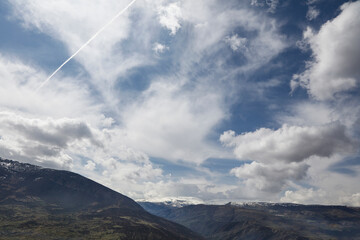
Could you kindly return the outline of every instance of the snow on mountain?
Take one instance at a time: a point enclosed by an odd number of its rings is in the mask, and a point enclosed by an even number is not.
[[[0,157],[0,167],[11,171],[22,172],[31,171],[41,169],[41,167],[24,163],[21,163],[19,162],[6,159],[4,159]]]
[[[204,200],[203,202],[201,199],[193,197],[166,197],[164,198],[158,198],[146,199],[138,200],[138,202],[148,202],[158,204],[165,204],[163,205],[179,208],[184,206],[193,205],[204,204]]]

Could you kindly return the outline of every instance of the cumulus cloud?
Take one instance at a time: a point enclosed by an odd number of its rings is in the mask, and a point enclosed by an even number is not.
[[[55,167],[71,168],[72,159],[65,151],[70,147],[68,146],[73,145],[78,141],[88,140],[90,145],[97,147],[102,147],[102,145],[94,136],[91,129],[84,123],[79,121],[68,119],[61,119],[57,120],[51,119],[44,120],[31,118],[22,117],[13,113],[4,112],[0,112],[0,129],[2,137],[0,144],[4,150],[7,149],[6,157],[11,157],[11,155],[18,155],[22,159],[32,159],[31,162],[45,162],[47,166],[50,166],[52,161]]]
[[[70,147],[75,143],[87,142],[92,146],[101,148],[101,144],[96,138],[87,121],[92,121],[95,125],[101,121],[98,112],[99,108],[88,97],[87,88],[68,81],[69,79],[65,78],[60,82],[55,82],[39,95],[34,91],[46,77],[44,73],[32,66],[27,65],[17,59],[9,58],[0,55],[0,83],[2,87],[0,89],[0,148],[2,156],[13,159],[38,164],[41,162],[43,166],[50,167],[70,169],[73,163],[73,159],[68,152],[64,151]],[[72,118],[67,118],[63,116],[72,116]]]
[[[360,205],[360,193],[356,193],[348,196],[344,196],[340,198],[341,203],[345,205],[347,205],[359,207]]]
[[[245,38],[241,38],[236,34],[231,36],[227,36],[225,39],[225,40],[229,45],[233,51],[239,51],[246,48],[247,39]]]
[[[159,7],[158,11],[159,17],[159,21],[161,25],[170,30],[170,35],[175,35],[177,31],[181,28],[181,24],[180,23],[182,16],[182,12],[180,6],[178,2],[173,2],[175,3],[171,3],[168,5]]]
[[[355,142],[346,134],[346,130],[344,126],[338,123],[333,123],[326,125],[309,127],[293,126],[283,125],[279,130],[274,130],[266,128],[262,128],[255,131],[241,134],[236,136],[235,131],[229,131],[225,132],[221,135],[220,140],[225,146],[233,147],[235,155],[240,159],[249,159],[264,162],[275,162],[279,161],[288,162],[300,162],[312,156],[329,157],[337,153],[350,152],[355,150]]]
[[[161,44],[157,42],[156,42],[153,47],[153,51],[157,54],[165,52],[166,50],[170,50],[168,49],[170,48],[165,45]]]
[[[92,133],[90,129],[84,122],[80,122],[68,119],[61,119],[56,121],[49,119],[49,121],[42,121],[38,119],[27,119],[5,113],[0,113],[0,121],[3,127],[10,128],[14,131],[30,140],[38,142],[42,144],[47,144],[59,147],[60,148],[65,148],[72,142],[76,140],[88,139],[89,140],[96,145],[101,146],[101,143],[95,140]]]
[[[88,163],[84,166],[85,168],[86,169],[90,171],[92,171],[96,168],[96,164],[92,161],[91,162],[90,160],[86,162]]]
[[[338,121],[344,122],[341,118],[345,115],[349,118],[349,114],[344,114],[344,115],[340,114],[329,105],[323,102],[312,102],[304,101],[306,102],[301,102],[291,105],[290,109],[285,113],[279,114],[276,118],[279,123],[283,125],[284,124],[302,126],[310,125],[311,126],[318,126]],[[343,125],[347,126],[350,124],[345,124]]]
[[[314,188],[304,189],[306,188],[295,191],[287,190],[284,195],[280,200],[282,202],[292,203],[313,204],[317,204],[322,203],[322,204],[326,203],[326,198],[328,197],[327,193],[323,190],[320,189],[316,190],[312,189]]]
[[[288,181],[298,181],[304,178],[306,175],[309,165],[303,163],[281,164],[270,165],[259,163],[254,161],[254,162],[242,166],[231,170],[230,173],[243,180],[248,187],[252,187],[257,189],[261,191],[272,192],[279,192],[287,185]]]
[[[296,42],[296,46],[301,50],[304,52],[310,50],[310,46],[309,41],[310,38],[314,36],[313,31],[310,27],[306,27],[308,28],[303,32],[303,39]],[[291,88],[294,89],[299,85],[298,82],[292,81],[291,84]]]
[[[313,6],[309,6],[306,16],[309,21],[311,21],[315,19],[319,16],[320,12],[320,11]]]
[[[291,85],[293,89],[299,85],[307,89],[310,95],[315,98],[321,100],[333,99],[337,93],[345,92],[357,88],[359,83],[360,75],[360,68],[357,66],[360,61],[360,48],[358,42],[360,42],[360,21],[359,17],[360,11],[360,1],[345,3],[341,8],[342,12],[334,19],[325,23],[321,28],[319,32],[307,37],[313,53],[314,60],[309,62],[306,71],[301,74],[293,76]]]
[[[344,192],[335,194],[332,192],[327,192],[322,189],[306,188],[302,188],[298,190],[290,190],[286,191],[283,197],[281,197],[280,201],[283,202],[303,204],[331,204],[344,205],[358,207],[360,206],[360,193],[349,194]]]
[[[251,0],[251,5],[256,6],[263,6],[264,4],[264,2],[263,1],[255,0]]]

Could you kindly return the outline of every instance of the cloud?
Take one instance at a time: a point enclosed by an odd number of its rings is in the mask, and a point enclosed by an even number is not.
[[[31,163],[42,162],[47,166],[63,167],[69,169],[72,163],[72,158],[65,152],[72,145],[77,145],[76,142],[88,140],[90,145],[96,147],[102,147],[102,145],[94,136],[91,129],[84,123],[79,121],[68,119],[61,119],[57,120],[49,119],[44,120],[38,119],[21,117],[15,114],[6,112],[0,112],[0,129],[2,137],[0,143],[7,158],[14,155],[26,160],[31,159]]]
[[[47,77],[43,71],[33,66],[25,64],[21,61],[15,58],[10,57],[6,57],[0,54],[0,111],[9,112],[15,112],[19,113],[23,112],[28,115],[43,116],[51,116],[55,118],[67,116],[71,116],[75,118],[86,117],[91,118],[88,113],[97,112],[101,108],[99,103],[95,103],[89,96],[89,89],[85,86],[75,82],[71,79],[64,77],[60,82],[54,82],[39,94],[34,91],[41,83]]]
[[[162,169],[150,162],[149,157],[161,157],[174,162],[181,160],[195,167],[209,157],[232,157],[228,150],[224,150],[212,137],[216,134],[217,125],[228,117],[232,99],[235,83],[247,80],[238,78],[239,74],[248,76],[279,54],[287,45],[284,37],[280,33],[276,20],[264,14],[259,14],[241,2],[235,9],[232,4],[209,0],[190,1],[186,0],[168,4],[163,1],[144,1],[140,4],[135,4],[132,9],[116,21],[76,57],[75,71],[64,69],[37,94],[33,91],[48,75],[36,67],[3,57],[0,62],[1,83],[0,110],[9,112],[30,122],[34,119],[38,121],[34,126],[28,123],[21,127],[11,122],[16,127],[1,135],[0,150],[16,159],[43,165],[51,164],[80,173],[132,197],[141,198],[160,196],[196,195],[204,199],[225,198],[224,192],[235,186],[216,183],[217,176],[201,172],[206,178],[197,181],[199,176],[178,180],[164,174]],[[123,8],[126,2],[113,0],[104,2],[99,0],[91,1],[80,0],[75,3],[69,0],[51,2],[15,0],[10,2],[16,19],[20,19],[26,31],[40,32],[64,44],[70,54],[80,46],[118,11]],[[223,40],[237,35],[247,39],[246,62],[240,66],[229,66],[225,64],[232,55],[231,51],[222,51],[230,46]],[[155,52],[167,51],[165,65]],[[130,82],[135,89],[128,90],[124,83]],[[164,30],[170,32],[171,37],[164,35]],[[68,139],[63,133],[71,131]],[[235,37],[233,46],[238,48]],[[143,79],[146,84],[140,85]]]
[[[168,5],[159,7],[158,11],[159,17],[159,21],[162,26],[170,30],[170,35],[175,35],[177,31],[181,28],[181,26],[180,22],[182,18],[182,12],[178,2],[173,2],[175,3],[171,3]]]
[[[123,116],[123,121],[127,132],[125,137],[128,144],[133,147],[145,152],[152,156],[173,160],[184,159],[182,160],[200,163],[209,157],[213,154],[217,154],[218,149],[206,141],[206,137],[210,130],[222,119],[225,114],[221,106],[221,101],[216,93],[204,92],[199,95],[193,92],[181,91],[183,89],[164,82],[160,82],[151,86],[143,95],[144,99],[141,99],[127,109]]]
[[[267,0],[266,3],[269,7],[268,11],[274,13],[276,10],[278,6],[279,2],[279,0]]]
[[[284,113],[276,116],[277,121],[281,124],[295,125],[300,126],[307,126],[305,125],[314,126],[318,126],[338,121],[342,122],[345,126],[350,124],[345,124],[342,118],[345,114],[348,119],[349,115],[344,113],[344,115],[340,114],[338,110],[336,110],[330,105],[323,102],[318,102],[304,101],[306,102],[301,102],[291,105],[288,110]]]
[[[103,120],[100,116],[99,112],[100,108],[98,104],[93,102],[88,96],[88,90],[85,86],[80,86],[64,77],[61,82],[54,82],[39,94],[34,91],[46,77],[42,71],[33,66],[27,65],[20,61],[14,58],[6,57],[0,54],[0,83],[2,87],[0,89],[0,145],[1,155],[8,158],[38,164],[42,163],[42,166],[66,169],[71,169],[73,162],[69,149],[81,142],[85,142],[94,147],[101,147],[101,143],[96,138],[88,123],[91,122],[95,125],[100,124]],[[63,116],[73,116],[71,119]]]
[[[241,38],[236,34],[229,37],[228,35],[225,39],[225,40],[229,45],[234,52],[235,50],[235,52],[239,50],[246,49],[247,38]]]
[[[300,162],[313,156],[328,157],[332,156],[333,154],[354,151],[355,147],[355,143],[346,133],[344,126],[336,122],[326,125],[309,127],[293,126],[283,125],[280,129],[276,130],[265,128],[261,128],[253,132],[244,133],[240,135],[236,136],[234,131],[226,131],[221,135],[220,140],[225,146],[233,147],[235,155],[240,159],[249,159],[258,161],[263,163],[280,161],[287,162]]]
[[[87,164],[83,167],[86,167],[84,168],[90,171],[92,171],[96,168],[96,164],[92,161],[87,161]]]
[[[88,139],[89,140],[96,145],[101,146],[101,144],[95,140],[91,131],[89,127],[85,123],[67,119],[55,120],[57,121],[51,120],[44,122],[38,119],[29,119],[21,118],[17,116],[12,116],[5,113],[0,113],[0,121],[4,128],[10,128],[14,131],[23,136],[30,140],[38,142],[42,144],[47,144],[55,146],[61,148],[65,148],[72,142],[76,140]]]
[[[294,75],[292,81],[292,88],[294,89],[299,85],[307,89],[309,94],[316,99],[323,100],[333,99],[337,94],[349,91],[358,87],[360,76],[360,68],[357,66],[360,61],[360,47],[358,43],[360,40],[360,21],[359,17],[360,11],[360,1],[345,3],[341,8],[342,12],[334,19],[325,23],[321,28],[319,32],[307,37],[308,41],[313,52],[314,60],[309,62],[306,71],[298,75]]]
[[[324,204],[326,203],[326,199],[328,195],[325,191],[320,189],[316,190],[313,189],[313,188],[305,189],[306,188],[296,191],[287,190],[284,195],[280,200],[282,202],[291,203],[314,204],[318,203],[317,204],[321,203]]]
[[[309,5],[315,4],[323,0],[308,0],[306,4]]]
[[[255,0],[251,0],[251,5],[256,6],[264,6],[264,2],[263,1]]]
[[[327,192],[321,189],[317,189],[311,188],[307,189],[303,188],[293,191],[286,191],[284,195],[279,201],[284,202],[302,204],[332,204],[351,206],[357,207],[360,206],[360,193],[349,194],[347,193],[338,194],[337,196],[330,192]]]
[[[306,18],[310,21],[314,20],[315,19],[319,16],[320,12],[320,11],[313,6],[309,6],[306,16]]]
[[[170,48],[165,45],[161,44],[157,42],[156,42],[153,47],[153,51],[157,54],[165,52],[166,50],[170,50],[168,49]]]
[[[41,32],[64,44],[69,56],[73,54],[81,46],[117,13],[122,9],[124,9],[129,2],[123,1],[110,0],[105,3],[101,1],[97,0],[90,2],[82,0],[75,2],[67,0],[59,2],[44,2],[37,0],[30,2],[22,0],[16,0],[9,3],[12,7],[13,11],[13,19],[17,19],[21,21],[26,30],[30,31]],[[118,79],[129,69],[145,64],[149,64],[148,54],[152,54],[150,45],[153,40],[148,38],[136,38],[142,43],[135,47],[128,47],[132,54],[125,54],[122,48],[118,47],[121,43],[130,37],[130,31],[132,24],[130,17],[137,8],[136,2],[132,7],[115,21],[106,29],[87,47],[82,50],[72,61],[79,64],[76,70],[79,72],[78,80],[83,86],[96,87],[97,92],[105,103],[110,106],[115,104],[113,93],[109,88],[113,89]],[[53,78],[52,84],[57,81],[66,70],[65,68]],[[142,27],[149,27],[150,21],[146,25],[141,21]],[[59,59],[59,65],[61,64],[64,59]],[[143,52],[144,47],[149,51]],[[137,28],[139,32],[143,29]],[[89,76],[84,79],[84,75]],[[135,40],[131,43],[137,43]],[[46,76],[43,81],[49,76]]]
[[[353,194],[349,196],[344,196],[340,198],[340,200],[343,204],[352,206],[356,206],[356,207],[360,206],[360,193],[357,193]]]
[[[310,27],[306,27],[308,28],[303,32],[303,39],[296,42],[296,46],[301,50],[304,52],[305,52],[311,49],[310,48],[309,39],[313,37],[314,34],[312,29]],[[291,89],[294,90],[297,86],[298,88],[299,83],[295,81],[291,81]]]
[[[255,188],[260,191],[272,192],[275,193],[279,192],[287,185],[288,181],[298,181],[303,179],[306,175],[309,165],[302,163],[296,163],[281,165],[277,164],[273,165],[269,165],[261,163],[255,162],[249,163],[251,164],[246,164],[240,167],[232,169],[230,173],[243,180],[248,188]]]
[[[41,89],[48,81],[50,81],[53,76],[59,71],[71,60],[77,55],[95,39],[96,39],[98,35],[99,35],[109,26],[118,18],[129,8],[134,4],[136,0],[133,0],[123,9],[119,12],[108,22],[101,28],[83,44],[76,52],[67,59],[50,75],[37,89],[37,91]]]
[[[268,12],[274,13],[276,10],[279,3],[279,0],[251,0],[251,5],[258,7],[261,7],[268,6]]]

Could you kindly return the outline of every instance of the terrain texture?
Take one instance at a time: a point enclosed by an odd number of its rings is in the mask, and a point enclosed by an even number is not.
[[[132,239],[203,239],[193,232],[180,225],[148,213],[139,205],[131,199],[82,176],[70,172],[42,168],[9,160],[0,159],[0,239],[5,240],[12,239],[16,240],[25,239]]]
[[[145,209],[152,213],[183,225],[202,235],[207,239],[216,240],[238,240],[242,239],[251,240],[272,239],[276,240],[287,239],[345,239],[360,239],[360,208],[356,208],[341,206],[332,206],[310,205],[257,203],[242,204],[210,205],[192,205],[180,207],[175,207],[171,205],[162,203],[139,202]]]

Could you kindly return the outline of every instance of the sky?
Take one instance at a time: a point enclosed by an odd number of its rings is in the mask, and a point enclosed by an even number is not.
[[[103,31],[47,82],[50,75],[108,22],[129,4],[131,0],[47,0],[3,0],[0,4],[0,157],[52,168],[72,171],[92,179],[136,200],[143,199],[153,201],[170,198],[179,198],[208,203],[261,201],[312,204],[339,204],[360,206],[360,1],[324,0],[227,0],[138,0]]]

